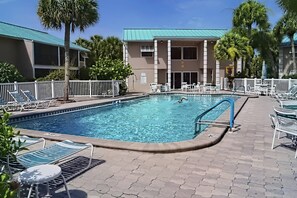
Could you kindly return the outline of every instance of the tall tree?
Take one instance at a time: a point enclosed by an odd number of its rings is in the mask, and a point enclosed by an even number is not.
[[[295,0],[277,0],[277,2],[280,6],[282,8],[287,12],[289,12],[293,14],[297,14],[297,1]]]
[[[253,49],[249,44],[249,39],[245,37],[240,36],[239,34],[231,31],[224,35],[216,44],[214,48],[214,54],[216,59],[219,60],[229,60],[234,62],[234,73],[235,73],[237,65],[237,60],[240,58],[246,59],[252,56],[253,54]]]
[[[64,95],[64,99],[66,102],[69,98],[69,77],[70,73],[69,69],[70,65],[70,33],[75,31],[77,29],[83,31],[88,27],[95,24],[99,19],[98,10],[97,12],[98,5],[96,0],[39,0],[38,9],[37,13],[44,27],[49,28],[60,30],[64,28],[65,32],[64,33],[65,62],[65,74]]]
[[[268,19],[267,10],[264,4],[259,3],[258,1],[252,0],[248,0],[244,2],[239,6],[239,7],[234,10],[233,15],[233,25],[234,31],[238,32],[241,36],[247,37],[250,41],[250,45],[255,49],[255,46],[252,46],[253,42],[252,41],[254,38],[255,34],[260,31],[268,31],[270,24],[268,23]],[[248,73],[250,76],[250,66],[251,60],[248,58],[246,61],[246,69],[248,69]]]
[[[297,17],[293,14],[289,12],[287,12],[277,23],[274,29],[275,32],[279,39],[286,35],[290,39],[291,51],[291,61],[292,59],[294,73],[296,73],[297,72],[296,59],[295,49],[294,36],[297,31]],[[289,66],[284,69],[284,73],[287,74],[288,74],[289,70]]]
[[[77,44],[90,50],[89,55],[89,59],[88,64],[89,66],[94,65],[97,60],[102,59],[108,59],[115,60],[117,59],[122,60],[123,55],[122,48],[123,43],[122,42],[119,38],[111,36],[104,39],[102,36],[98,35],[94,35],[88,40],[80,38],[76,40]]]

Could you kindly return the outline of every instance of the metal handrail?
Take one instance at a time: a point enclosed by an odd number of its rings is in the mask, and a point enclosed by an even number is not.
[[[230,114],[229,125],[228,124],[224,124],[221,122],[217,122],[218,125],[222,125],[229,126],[230,128],[231,131],[234,125],[234,102],[235,102],[233,98],[224,98],[226,99],[222,99],[222,100],[211,107],[196,117],[195,122],[195,134],[199,133],[201,130],[201,124],[216,124],[216,122],[215,121],[203,120],[202,119],[205,115],[214,109],[218,106],[225,102],[228,102],[230,105]],[[198,131],[197,129],[198,127]]]

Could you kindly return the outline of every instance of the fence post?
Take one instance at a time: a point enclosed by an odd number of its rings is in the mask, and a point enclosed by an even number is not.
[[[272,78],[271,81],[271,90],[273,90],[274,84],[274,78]],[[274,89],[274,91],[275,91],[275,90]]]
[[[115,93],[114,84],[114,80],[112,80],[112,90],[113,94],[112,92],[113,97],[115,97]]]
[[[38,86],[37,81],[34,81],[35,97],[38,101],[39,98],[38,97]]]
[[[17,81],[14,81],[14,91],[18,91],[18,85]]]
[[[52,80],[51,83],[51,92],[52,98],[55,98],[54,85],[54,80]]]
[[[247,78],[244,78],[244,93],[248,92],[247,91]]]
[[[90,99],[92,96],[92,82],[93,81],[89,80],[89,93]]]
[[[291,78],[289,78],[288,83],[288,91],[290,89],[292,85],[291,86],[292,81],[291,83]]]

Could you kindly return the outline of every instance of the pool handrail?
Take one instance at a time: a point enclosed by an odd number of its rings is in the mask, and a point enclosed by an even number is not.
[[[223,99],[208,109],[196,117],[195,122],[195,134],[198,134],[201,130],[201,124],[212,124],[221,125],[225,125],[230,127],[230,129],[231,131],[234,125],[234,104],[235,102],[233,98],[226,98],[224,99]],[[229,125],[227,125],[221,122],[218,122],[206,120],[202,120],[203,117],[208,113],[224,102],[228,102],[230,105],[230,114]],[[197,125],[199,126],[198,131],[197,129]]]

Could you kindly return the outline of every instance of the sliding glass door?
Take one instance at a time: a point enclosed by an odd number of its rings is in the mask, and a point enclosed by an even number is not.
[[[174,89],[179,89],[181,88],[181,84],[182,82],[186,82],[188,84],[193,84],[193,83],[197,84],[198,80],[198,72],[174,72],[172,73],[171,74],[171,88]],[[166,75],[167,77],[167,74]]]

